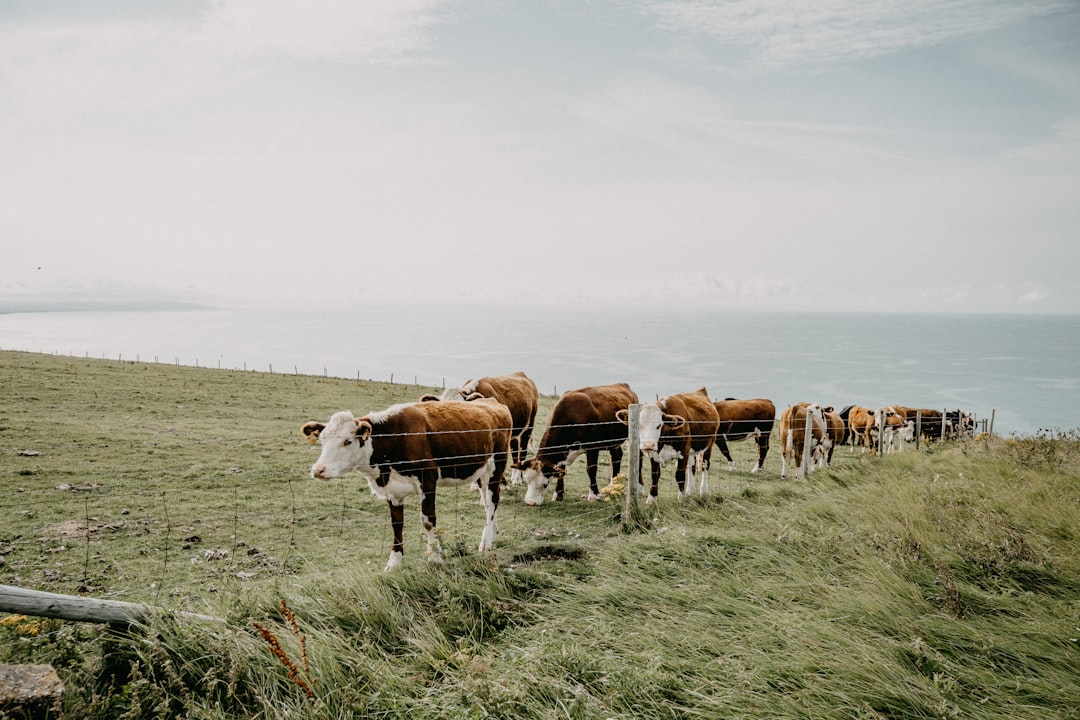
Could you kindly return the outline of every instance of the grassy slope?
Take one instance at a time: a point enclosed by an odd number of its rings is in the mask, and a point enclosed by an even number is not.
[[[711,498],[676,503],[668,469],[659,507],[643,513],[647,531],[621,534],[608,505],[597,511],[576,500],[525,510],[513,491],[500,511],[499,551],[492,558],[475,556],[479,513],[468,495],[451,495],[439,507],[449,561],[438,569],[421,562],[417,533],[407,537],[407,568],[389,576],[379,572],[387,550],[386,509],[343,484],[303,481],[315,451],[297,440],[297,425],[346,406],[360,411],[416,397],[418,388],[308,377],[278,376],[1,353],[0,473],[10,491],[0,507],[4,520],[2,582],[73,592],[78,587],[228,616],[228,625],[160,625],[158,635],[113,639],[94,627],[54,622],[0,626],[0,658],[54,662],[68,681],[70,716],[149,717],[168,712],[203,717],[346,717],[354,713],[417,717],[1077,717],[1080,706],[1080,443],[1073,437],[971,443],[881,459],[850,458],[806,482],[777,480],[778,458],[770,456],[766,477],[715,472]],[[252,625],[255,620],[273,632],[315,697],[311,701]],[[306,639],[310,671],[303,670],[299,643],[277,605],[284,598]],[[79,518],[95,529],[72,540],[46,531]],[[227,550],[225,560],[206,560],[207,549]],[[584,490],[579,460],[570,488]],[[34,459],[14,455],[24,447],[44,452]]]

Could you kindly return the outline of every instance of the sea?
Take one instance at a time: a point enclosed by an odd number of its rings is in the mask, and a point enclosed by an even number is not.
[[[0,349],[61,355],[279,373],[292,373],[418,384],[435,389],[460,384],[470,378],[524,371],[549,394],[590,385],[627,381],[645,403],[660,396],[705,387],[713,399],[766,397],[780,408],[802,400],[840,407],[855,404],[878,408],[890,404],[971,412],[999,435],[1024,435],[1080,428],[1080,315],[845,314],[841,313],[737,313],[702,310],[654,311],[586,307],[518,309],[485,307],[361,308],[228,309],[224,308],[140,309],[125,306],[121,309],[35,312],[0,312]],[[348,408],[361,413],[378,408]]]

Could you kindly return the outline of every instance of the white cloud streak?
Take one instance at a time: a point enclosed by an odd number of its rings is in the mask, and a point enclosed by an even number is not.
[[[664,27],[676,32],[694,32],[750,49],[759,64],[784,66],[804,62],[820,62],[877,56],[910,48],[931,46],[959,37],[992,30],[1074,7],[1069,0],[895,0],[815,0],[811,2],[793,2],[786,0],[665,0],[647,5],[645,11]]]

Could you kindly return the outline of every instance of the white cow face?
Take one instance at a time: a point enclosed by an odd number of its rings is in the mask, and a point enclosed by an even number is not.
[[[550,483],[565,475],[565,464],[551,464],[534,458],[523,465],[523,479],[527,487],[524,501],[525,505],[534,506],[542,505],[545,492]]]
[[[333,415],[327,424],[311,422],[304,425],[302,430],[313,442],[316,438],[323,448],[318,460],[311,468],[312,478],[332,479],[354,470],[368,466],[372,455],[372,446],[370,440],[371,426],[367,420],[356,420],[350,411],[341,411]]]
[[[657,454],[660,448],[662,434],[665,428],[676,429],[686,424],[685,419],[680,416],[664,413],[658,403],[641,405],[639,416],[639,450],[648,457],[659,459]],[[617,419],[624,423],[628,423],[628,411],[620,410],[616,415]]]

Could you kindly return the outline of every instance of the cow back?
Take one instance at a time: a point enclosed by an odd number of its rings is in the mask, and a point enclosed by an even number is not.
[[[493,455],[505,454],[508,450],[512,419],[507,408],[494,400],[482,400],[467,403],[449,402],[424,402],[397,407],[390,411],[370,415],[362,419],[372,423],[372,465],[388,465],[406,474],[418,468],[438,468],[444,476],[462,478],[471,475]]]
[[[686,421],[685,425],[672,429],[665,428],[661,436],[662,441],[669,437],[684,437],[694,450],[710,446],[715,440],[719,423],[719,415],[705,388],[696,391],[666,396],[657,401],[661,411],[668,414],[680,416]]]
[[[626,426],[615,416],[619,411],[639,402],[636,394],[625,382],[611,385],[594,386],[563,392],[552,411],[551,419],[541,442],[541,452],[546,448],[566,447],[578,443],[584,446],[597,446],[625,441],[626,437]]]

